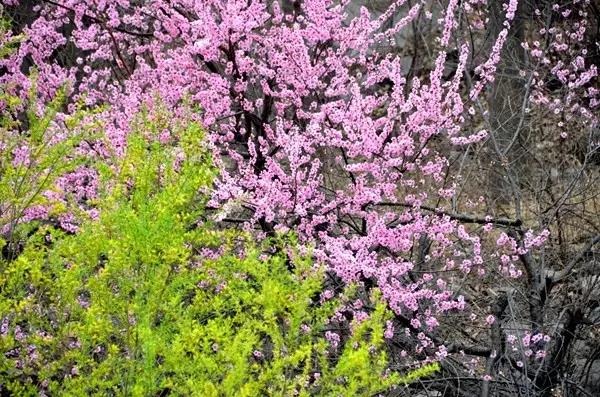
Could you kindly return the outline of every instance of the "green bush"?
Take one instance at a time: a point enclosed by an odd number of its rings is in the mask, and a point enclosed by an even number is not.
[[[77,161],[71,155],[81,137],[67,136],[60,140],[56,139],[56,130],[52,131],[49,127],[60,106],[64,93],[63,91],[48,107],[40,117],[33,111],[27,111],[27,131],[20,131],[21,123],[15,116],[16,108],[22,105],[19,99],[6,95],[0,95],[0,101],[5,101],[7,108],[0,115],[0,186],[0,246],[10,250],[10,256],[14,256],[15,248],[27,231],[20,223],[28,217],[26,211],[35,207],[49,205],[42,193],[51,188],[59,176],[74,169]]]
[[[37,227],[16,259],[0,263],[0,380],[4,391],[21,396],[45,394],[67,396],[99,395],[154,396],[162,395],[201,396],[313,396],[369,396],[415,377],[401,377],[388,369],[383,333],[385,321],[391,316],[376,292],[368,299],[372,305],[369,318],[352,326],[353,333],[343,335],[336,349],[324,335],[333,328],[328,320],[345,304],[356,298],[351,287],[335,299],[319,303],[325,275],[309,258],[298,253],[292,236],[283,236],[258,244],[242,231],[218,229],[207,220],[203,208],[215,173],[209,153],[203,147],[201,128],[192,123],[179,133],[176,144],[163,145],[151,136],[148,121],[142,121],[131,136],[124,156],[95,164],[103,187],[96,204],[101,217],[86,221],[73,236],[47,223]]]

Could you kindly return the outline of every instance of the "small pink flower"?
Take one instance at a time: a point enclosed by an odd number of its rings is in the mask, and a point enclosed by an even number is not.
[[[393,337],[394,333],[394,329],[393,322],[388,320],[387,322],[386,320],[386,328],[384,333],[384,337],[387,339],[391,339]]]
[[[30,164],[30,150],[27,145],[23,145],[13,150],[13,154],[14,158],[13,157],[12,165],[15,167],[21,166],[28,167]]]

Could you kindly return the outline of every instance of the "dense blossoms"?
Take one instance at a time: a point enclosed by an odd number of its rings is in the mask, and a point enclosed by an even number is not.
[[[487,138],[486,130],[464,130],[466,114],[493,80],[518,4],[516,0],[506,1],[504,27],[482,61],[474,66],[473,50],[458,28],[457,15],[478,3],[452,0],[439,12],[439,34],[430,68],[409,75],[405,57],[379,48],[403,41],[401,31],[423,12],[430,13],[425,2],[396,1],[381,15],[372,15],[364,8],[350,12],[349,1],[306,0],[293,7],[281,7],[278,2],[228,0],[135,2],[126,0],[63,0],[36,5],[37,18],[23,31],[27,37],[14,55],[0,62],[7,71],[0,82],[19,95],[29,90],[28,61],[37,67],[40,105],[49,99],[67,81],[72,85],[70,111],[79,103],[92,107],[109,104],[95,115],[106,127],[106,138],[85,149],[94,155],[123,151],[135,115],[144,110],[152,116],[157,99],[174,114],[173,121],[190,115],[207,128],[219,174],[210,202],[216,221],[237,221],[265,236],[293,229],[341,281],[377,285],[391,307],[418,341],[417,353],[436,345],[427,334],[438,326],[441,314],[466,307],[465,299],[434,272],[459,270],[461,275],[485,274],[481,239],[465,227],[449,208],[455,193],[455,182],[448,177],[449,161],[440,148],[475,144]],[[496,248],[502,272],[516,278],[522,273],[514,266],[515,259],[542,243],[547,234],[529,234],[523,247],[513,238],[502,234]],[[62,180],[65,190],[82,204],[95,194],[94,173],[83,168]],[[579,67],[577,63],[565,67],[581,72],[571,83],[582,87],[596,74],[595,69]],[[75,62],[53,63],[53,55],[68,48],[77,49]],[[174,139],[168,121],[160,135],[161,143]],[[15,151],[16,163],[27,162],[27,147]],[[457,52],[454,68],[448,75],[449,53]],[[32,217],[43,216],[43,209],[30,210]],[[328,337],[333,347],[338,342],[333,332]],[[483,222],[490,232],[494,219]],[[560,78],[564,67],[551,71]],[[390,324],[386,337],[396,332]],[[474,72],[467,80],[467,69]]]
[[[316,242],[316,255],[345,282],[373,280],[396,313],[415,319],[413,330],[430,330],[438,324],[437,315],[465,305],[445,284],[427,274],[417,277],[409,271],[428,267],[446,257],[467,274],[482,264],[479,239],[471,235],[450,216],[422,209],[427,203],[443,203],[454,194],[444,175],[449,164],[433,143],[442,139],[456,144],[473,143],[485,137],[485,133],[465,133],[461,128],[465,105],[462,98],[463,75],[470,52],[468,44],[459,44],[459,63],[447,81],[444,72],[459,8],[457,1],[450,1],[440,22],[439,50],[431,72],[406,81],[401,57],[375,50],[381,43],[400,40],[398,33],[417,16],[423,3],[407,8],[402,0],[376,18],[362,7],[355,17],[346,12],[346,4],[317,0],[303,2],[298,10],[282,10],[277,3],[236,1],[176,2],[155,1],[141,6],[127,1],[69,1],[39,5],[39,17],[24,31],[28,38],[14,55],[2,63],[9,71],[2,80],[16,90],[28,88],[24,60],[30,57],[38,69],[42,101],[68,80],[75,85],[72,98],[91,105],[108,103],[111,107],[99,116],[107,124],[107,146],[120,152],[124,146],[132,115],[153,104],[157,96],[176,113],[190,103],[200,105],[197,116],[208,129],[221,170],[211,205],[219,209],[222,221],[234,213],[248,213],[247,226],[258,225],[265,234],[292,229],[299,232],[305,242]],[[491,80],[517,3],[511,0],[506,10],[506,29],[501,33],[489,59],[479,67],[473,98]],[[61,66],[49,62],[51,54],[68,44],[81,49],[74,65]],[[75,177],[74,194],[78,199],[93,194],[93,186],[80,187]],[[417,260],[414,256],[419,241],[429,241],[428,254]],[[459,254],[454,247],[459,239],[472,248]],[[395,13],[406,14],[388,28],[382,28]],[[67,25],[74,29],[68,38],[57,32]],[[381,91],[384,82],[392,87]],[[424,347],[431,342],[421,338]]]

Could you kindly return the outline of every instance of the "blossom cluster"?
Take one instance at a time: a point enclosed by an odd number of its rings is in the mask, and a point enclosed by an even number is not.
[[[477,16],[484,1],[449,1],[437,22],[439,33],[431,68],[409,78],[402,55],[377,50],[417,18],[424,4],[409,6],[405,0],[396,0],[387,12],[375,17],[364,7],[355,15],[350,15],[347,1],[305,0],[293,11],[276,2],[236,0],[159,0],[142,3],[128,0],[64,0],[36,5],[37,19],[23,31],[28,37],[15,53],[0,62],[7,71],[0,80],[14,95],[25,95],[30,87],[26,62],[32,59],[38,70],[40,105],[49,100],[66,81],[73,87],[69,112],[77,101],[91,108],[107,104],[94,115],[107,131],[100,152],[123,153],[137,114],[144,111],[154,116],[157,96],[173,116],[159,131],[157,140],[164,145],[175,140],[173,123],[191,107],[200,109],[189,116],[205,125],[219,174],[208,206],[217,210],[216,220],[226,222],[237,215],[247,230],[259,229],[264,237],[293,229],[303,242],[314,247],[314,255],[345,283],[373,281],[397,316],[407,316],[411,326],[403,329],[419,341],[416,354],[432,348],[439,357],[448,354],[429,337],[446,313],[465,309],[465,298],[456,294],[446,280],[422,269],[436,268],[449,272],[485,275],[481,239],[445,211],[456,190],[448,180],[449,160],[440,149],[441,145],[460,146],[477,144],[487,137],[486,130],[464,131],[465,114],[493,80],[518,4],[517,0],[506,2],[504,27],[484,62],[474,66],[475,82],[471,90],[464,83],[467,65],[473,63],[472,50],[457,30],[461,11]],[[97,194],[97,173],[83,166],[60,179],[57,200],[73,200],[85,211],[92,211],[88,204]],[[524,247],[503,233],[496,246],[502,272],[516,278],[521,274],[515,263],[517,257],[542,244],[548,233],[526,235]],[[577,59],[573,64],[557,66],[550,72],[566,84],[584,89],[597,72]],[[78,55],[73,64],[60,65],[53,57],[67,46],[75,47]],[[27,148],[15,148],[14,164],[27,165]],[[445,76],[450,51],[458,52],[456,68],[450,76]],[[68,213],[60,221],[65,230],[76,231],[76,220]],[[48,216],[43,208],[30,208],[26,216],[32,219]],[[369,314],[356,305],[350,309],[359,321]],[[332,331],[325,336],[334,349],[339,342],[339,335]],[[388,322],[385,332],[387,339],[400,331]],[[331,290],[321,293],[322,303],[334,297]],[[540,87],[537,102],[545,101]],[[221,292],[226,286],[219,283],[214,290]],[[204,252],[208,258],[219,254]],[[403,12],[399,20],[391,16]]]

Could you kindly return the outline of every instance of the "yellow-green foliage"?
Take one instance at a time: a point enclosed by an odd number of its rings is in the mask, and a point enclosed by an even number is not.
[[[13,53],[18,44],[24,40],[25,36],[22,34],[14,36],[10,33],[11,24],[9,19],[3,17],[2,7],[0,9],[0,60],[7,57]]]
[[[14,249],[21,241],[37,224],[23,221],[27,210],[37,206],[47,207],[48,218],[66,211],[66,209],[46,197],[44,193],[55,189],[55,184],[58,178],[88,161],[76,152],[76,148],[82,141],[93,137],[93,126],[83,121],[87,113],[80,110],[69,116],[64,116],[60,125],[54,122],[58,113],[62,106],[67,92],[67,88],[61,89],[53,101],[46,105],[42,114],[37,114],[35,101],[35,77],[32,77],[32,86],[29,100],[25,102],[0,90],[0,101],[7,106],[0,114],[0,248],[4,248],[6,256],[14,256]],[[27,154],[20,156],[26,161],[20,161],[15,155],[19,150]]]
[[[404,375],[399,378],[399,383],[406,385],[414,382],[422,378],[429,377],[433,375],[441,370],[441,365],[437,362],[432,362],[434,363],[427,364]]]
[[[130,137],[126,155],[98,165],[104,186],[97,204],[101,218],[84,223],[76,235],[68,235],[47,225],[38,228],[16,260],[4,260],[0,265],[0,377],[3,389],[14,395],[107,396],[263,396],[369,396],[432,373],[426,369],[402,377],[388,370],[383,327],[390,314],[376,292],[370,298],[374,308],[369,319],[354,325],[352,333],[334,350],[324,336],[330,325],[327,321],[343,303],[333,300],[321,304],[317,299],[323,288],[324,273],[307,257],[297,254],[292,236],[284,236],[258,244],[242,231],[220,231],[204,219],[204,205],[214,174],[209,153],[203,149],[201,128],[191,123],[180,135],[176,145],[162,145],[141,131],[148,128],[144,121]],[[350,287],[344,293],[346,299],[354,299]]]

